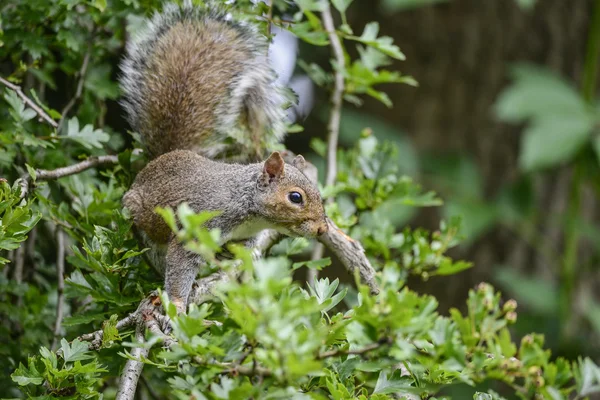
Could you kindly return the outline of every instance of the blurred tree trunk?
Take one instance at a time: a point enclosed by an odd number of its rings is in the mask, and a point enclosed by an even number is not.
[[[518,178],[517,161],[519,149],[520,129],[497,122],[491,107],[508,81],[509,66],[515,62],[528,61],[547,66],[579,85],[582,74],[592,2],[587,0],[538,0],[534,9],[529,11],[521,9],[514,0],[451,0],[445,3],[394,13],[386,13],[369,1],[357,1],[351,9],[350,26],[360,27],[372,19],[380,22],[382,33],[393,37],[408,59],[395,65],[404,73],[414,76],[420,83],[420,88],[390,87],[389,93],[394,103],[393,110],[387,110],[378,103],[368,101],[363,110],[379,115],[408,133],[420,152],[445,153],[454,151],[470,155],[474,158],[483,176],[485,197],[492,200],[501,186]],[[504,264],[548,276],[555,276],[559,271],[549,271],[549,262],[521,239],[501,228],[496,228],[477,241],[462,256],[475,262],[477,268],[454,277],[434,279],[418,286],[441,295],[442,307],[461,304],[468,288],[489,277],[494,265]],[[536,177],[534,184],[539,209],[555,214],[563,214],[568,198],[571,172],[567,169]],[[561,230],[541,220],[538,228],[550,247],[560,252],[562,248]],[[435,229],[441,216],[427,209],[425,225]],[[584,195],[589,221],[597,215],[592,196]]]

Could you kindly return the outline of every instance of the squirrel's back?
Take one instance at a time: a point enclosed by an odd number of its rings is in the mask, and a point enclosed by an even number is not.
[[[281,140],[284,134],[283,91],[275,85],[276,76],[269,64],[266,39],[253,26],[233,21],[226,14],[214,7],[203,8],[193,7],[187,0],[183,6],[166,4],[162,13],[156,14],[128,45],[126,57],[122,64],[121,86],[124,92],[124,104],[132,128],[140,133],[149,154],[153,158],[176,149],[190,150],[213,159],[263,157],[262,150]]]

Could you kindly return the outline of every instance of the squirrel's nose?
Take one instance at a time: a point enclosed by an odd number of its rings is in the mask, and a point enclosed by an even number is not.
[[[317,231],[317,235],[319,236],[327,232],[328,230],[328,226],[326,221],[322,221],[324,222],[318,227]]]

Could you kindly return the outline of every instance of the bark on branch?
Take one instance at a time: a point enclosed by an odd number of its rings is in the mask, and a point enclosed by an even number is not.
[[[325,184],[328,186],[334,185],[337,177],[337,152],[340,124],[343,98],[343,94],[345,89],[345,60],[343,47],[339,37],[336,32],[329,2],[327,4],[322,12],[322,18],[323,24],[327,32],[330,44],[335,58],[334,69],[334,87],[331,96],[331,109],[327,128],[328,132],[327,141],[327,171]],[[314,260],[321,259],[324,254],[324,248],[323,244],[316,244],[311,258]],[[308,281],[312,284],[318,277],[318,270],[309,270],[308,275]],[[334,200],[330,197],[329,202]]]
[[[379,288],[375,278],[376,272],[365,255],[364,250],[359,241],[353,239],[347,235],[331,220],[327,218],[329,229],[327,233],[317,239],[331,250],[338,258],[348,272],[352,275],[358,270],[361,281],[369,287],[372,294],[379,294]]]
[[[57,126],[57,130],[60,131],[68,114],[77,101],[81,98],[82,95],[86,72],[88,67],[92,49],[90,44],[83,60],[82,65],[78,73],[79,77],[75,94],[70,100],[64,108],[61,113],[61,118]]]
[[[56,348],[61,330],[64,311],[64,281],[65,259],[65,235],[61,227],[57,226],[56,229],[57,253],[56,265],[57,279],[57,301],[56,316],[54,330],[54,336],[52,346],[53,351]]]
[[[35,111],[38,116],[54,128],[58,128],[58,123],[51,118],[45,111],[32,100],[27,96],[24,93],[21,87],[12,83],[1,77],[0,78],[0,83],[1,83],[10,89],[16,92],[16,93],[29,107]]]
[[[140,360],[147,357],[150,349],[143,347],[136,347],[131,351],[131,355],[136,360],[128,359],[126,363],[120,378],[118,391],[116,396],[116,400],[134,400],[138,382],[143,369],[144,363]],[[144,325],[137,325],[135,337],[137,341],[143,343],[145,339],[144,334]]]
[[[322,16],[323,24],[327,32],[332,50],[335,58],[334,73],[334,88],[331,97],[331,104],[332,108],[329,116],[328,129],[327,167],[326,184],[328,186],[335,184],[337,173],[337,152],[343,95],[345,88],[344,76],[345,72],[345,61],[343,48],[339,37],[336,32],[329,4],[329,2],[322,12]]]
[[[115,155],[106,155],[102,156],[92,156],[78,163],[52,170],[35,170],[35,181],[42,181],[55,180],[64,177],[77,174],[89,169],[100,166],[114,164],[118,164],[118,157]],[[33,179],[30,175],[26,175],[19,179],[19,184],[21,188],[21,198],[27,197],[32,183]]]

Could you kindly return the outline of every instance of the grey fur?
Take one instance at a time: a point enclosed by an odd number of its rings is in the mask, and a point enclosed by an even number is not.
[[[179,307],[185,307],[198,266],[202,259],[196,254],[186,251],[174,236],[162,218],[154,212],[157,206],[176,208],[185,201],[195,212],[210,211],[220,211],[219,215],[205,224],[208,229],[220,228],[223,241],[251,239],[265,229],[273,229],[286,235],[314,237],[327,231],[327,224],[319,190],[296,166],[285,164],[279,153],[273,153],[266,162],[246,165],[216,162],[189,151],[179,150],[164,154],[149,163],[137,176],[134,183],[123,199],[123,205],[131,211],[137,229],[145,233],[145,239],[150,241],[157,257],[163,255],[160,250],[167,244],[166,261],[166,288],[170,298],[179,300]],[[293,204],[289,198],[290,192],[301,192],[303,199],[302,204]],[[304,159],[298,159],[296,164],[301,165]]]
[[[123,74],[120,79],[124,94],[123,104],[131,126],[141,134],[152,160],[137,176],[134,183],[123,199],[123,205],[131,211],[136,229],[152,250],[148,256],[157,268],[165,270],[166,291],[180,312],[185,310],[201,258],[183,247],[160,216],[155,213],[156,207],[176,207],[185,202],[196,212],[219,211],[219,215],[206,224],[207,228],[220,228],[223,241],[251,239],[264,229],[273,229],[283,234],[313,237],[329,229],[318,188],[295,165],[302,166],[303,158],[286,165],[279,152],[273,153],[265,162],[245,165],[212,161],[213,158],[244,159],[262,157],[262,151],[283,139],[285,114],[282,105],[284,98],[281,90],[276,84],[276,75],[268,64],[266,41],[252,25],[236,22],[216,7],[195,8],[186,0],[183,7],[167,3],[162,13],[157,13],[127,46],[127,56],[121,66]],[[302,204],[292,203],[290,192],[300,192],[304,198]]]
[[[241,43],[252,49],[252,55],[240,61],[239,72],[228,82],[229,94],[220,100],[214,112],[215,122],[211,127],[212,133],[203,137],[199,135],[192,148],[184,139],[184,147],[154,150],[149,152],[152,158],[171,150],[180,149],[192,150],[210,158],[225,158],[233,154],[237,155],[258,144],[252,142],[257,140],[268,146],[281,142],[285,134],[285,111],[282,107],[286,100],[284,89],[276,83],[276,74],[270,66],[267,54],[268,45],[265,37],[260,34],[254,25],[233,20],[213,2],[203,8],[192,6],[190,1],[186,0],[182,6],[171,3],[165,4],[162,12],[155,13],[142,29],[135,33],[126,46],[126,56],[121,64],[120,82],[124,95],[121,103],[126,112],[127,119],[133,129],[140,133],[147,147],[153,135],[164,134],[159,125],[144,129],[141,122],[148,108],[146,78],[152,73],[151,68],[157,43],[174,26],[183,21],[196,25],[202,29],[211,29],[206,27],[208,22],[220,22],[237,35],[235,40],[229,44],[233,47]],[[257,138],[241,126],[240,121],[246,113],[255,122],[264,126],[260,133],[261,137]],[[200,101],[214,95],[201,87],[192,87]],[[198,127],[206,125],[203,116],[199,116]],[[220,70],[219,60],[216,60],[213,69]],[[189,118],[195,118],[194,113],[190,113]],[[158,77],[163,80],[173,77]],[[168,126],[168,121],[161,121]]]

